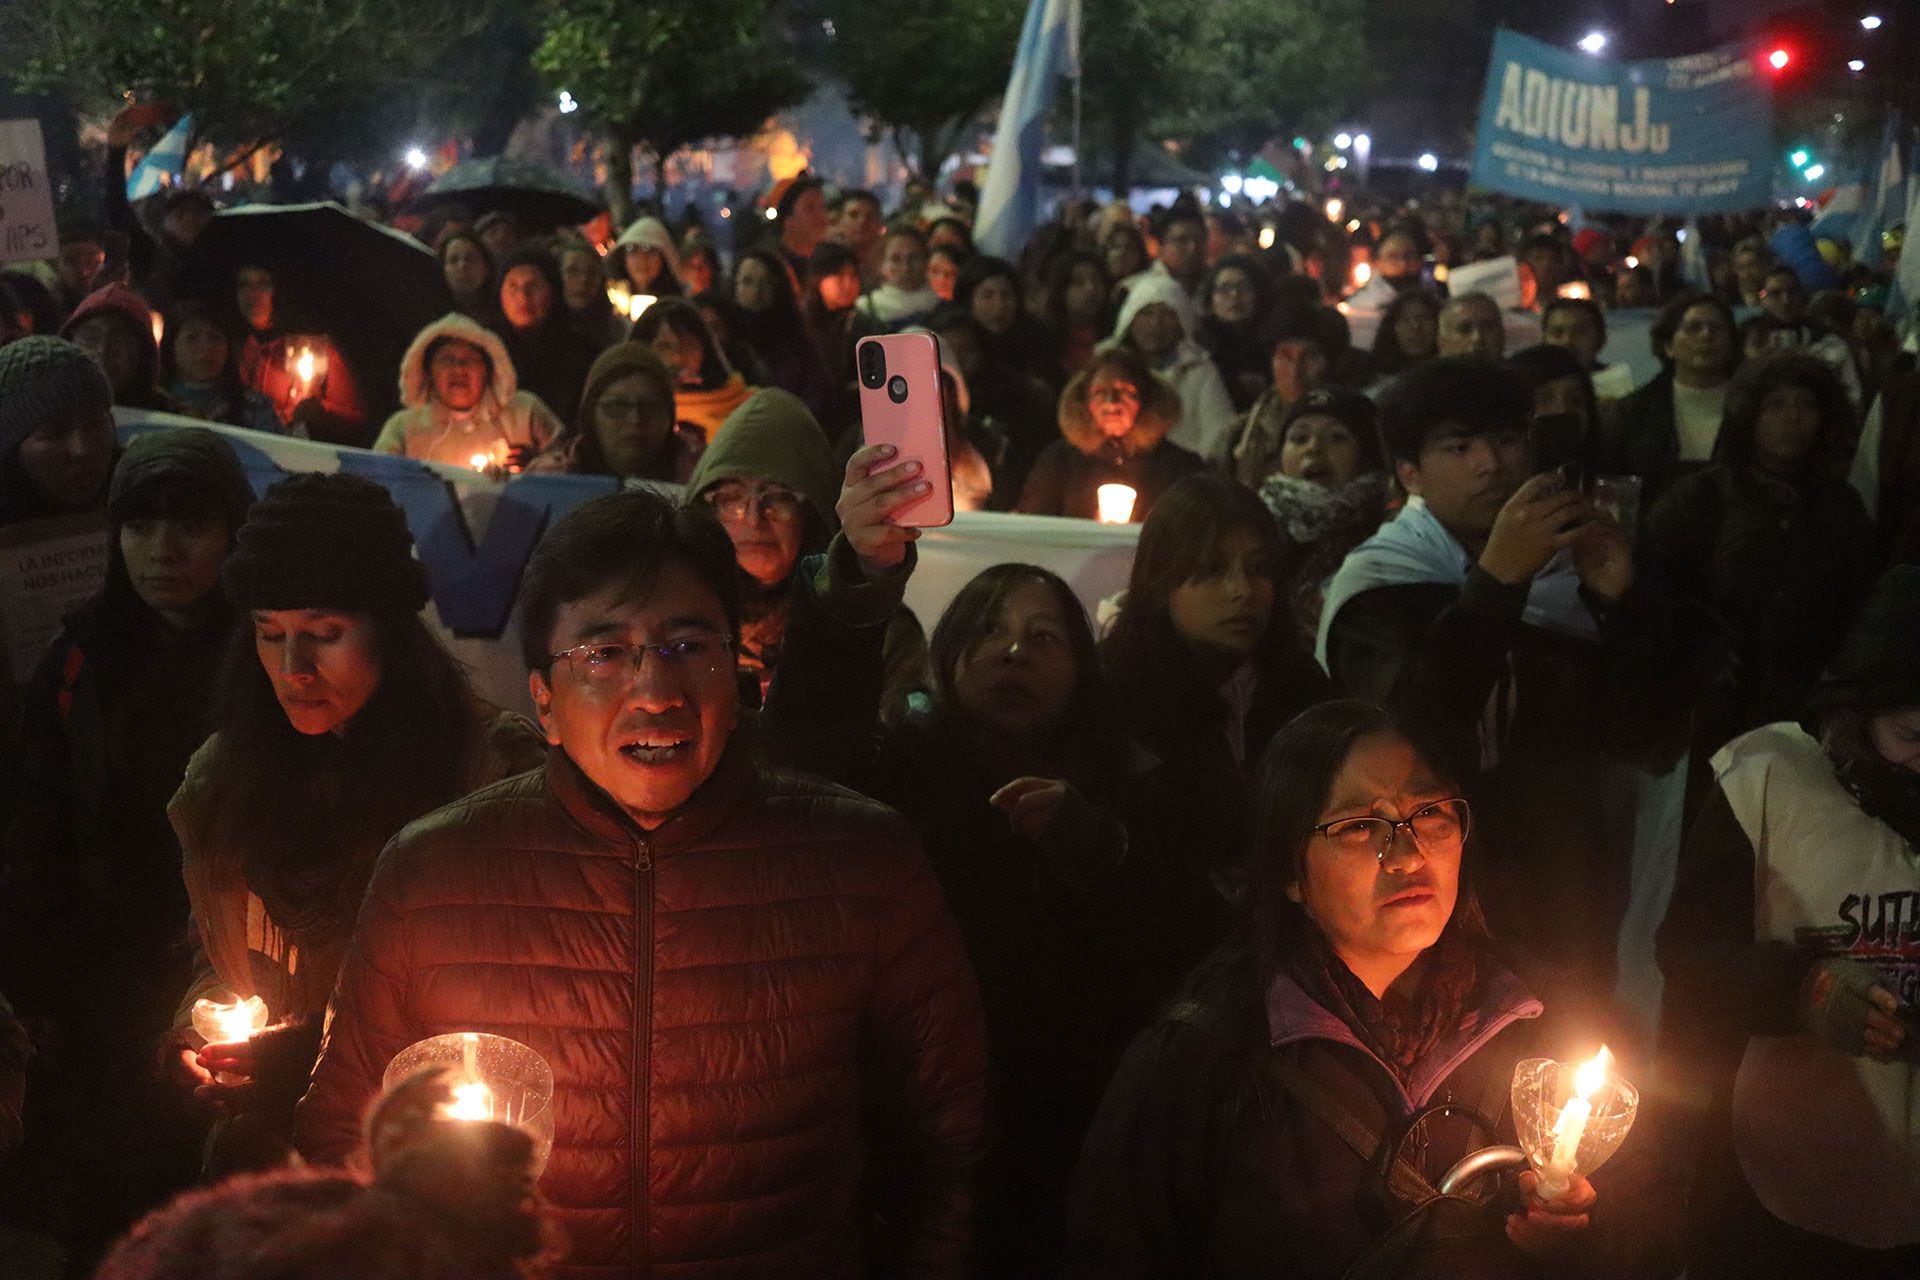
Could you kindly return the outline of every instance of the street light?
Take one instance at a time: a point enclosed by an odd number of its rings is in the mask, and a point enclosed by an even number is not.
[[[408,149],[405,154],[405,161],[409,168],[417,172],[425,169],[429,162],[428,157],[424,150],[416,146]]]
[[[1811,158],[1809,153],[1802,148],[1791,153],[1789,157],[1790,162],[1797,168],[1804,168],[1809,162]]]
[[[1879,29],[1882,25],[1882,18],[1877,15],[1868,15],[1860,18],[1860,25],[1864,30],[1871,31]]]
[[[1596,30],[1588,33],[1579,40],[1577,47],[1591,55],[1599,55],[1607,46],[1610,38],[1603,32]]]
[[[1864,60],[1860,59],[1854,59],[1847,62],[1847,67],[1850,72],[1857,73],[1862,73],[1866,68],[1866,64]]]
[[[1424,171],[1431,173],[1437,171],[1439,163],[1437,156],[1430,152],[1424,152],[1417,159],[1417,166]]]
[[[1335,135],[1333,140],[1336,148],[1344,150],[1351,146],[1353,141],[1352,136],[1346,132],[1342,132]]]
[[[1823,164],[1813,164],[1804,170],[1804,177],[1809,181],[1816,181],[1824,176],[1826,169]]]
[[[567,90],[561,90],[558,99],[558,109],[561,114],[570,114],[578,109],[579,104]]]

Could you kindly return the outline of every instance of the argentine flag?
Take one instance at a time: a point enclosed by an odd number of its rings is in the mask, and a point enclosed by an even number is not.
[[[984,252],[1014,260],[1039,222],[1041,165],[1046,116],[1057,76],[1079,77],[1080,0],[1030,0],[1008,87],[1003,101],[975,229],[975,240]]]
[[[191,134],[193,118],[189,113],[181,118],[144,156],[127,179],[126,190],[128,202],[137,202],[159,192],[163,188],[162,174],[178,179],[183,174],[188,141]]]

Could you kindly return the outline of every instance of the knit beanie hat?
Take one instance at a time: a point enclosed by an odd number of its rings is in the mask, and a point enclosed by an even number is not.
[[[21,442],[51,420],[101,415],[110,412],[113,393],[101,368],[88,351],[66,339],[38,335],[21,338],[0,348],[0,460],[10,456]]]
[[[1820,712],[1849,708],[1880,710],[1920,706],[1920,565],[1896,565],[1881,576],[1828,666],[1821,683],[1808,700],[1807,717],[1810,722]]]
[[[179,497],[221,515],[231,531],[240,529],[255,496],[235,451],[222,435],[207,427],[183,427],[150,430],[132,438],[113,473],[108,496],[109,513],[116,524],[122,523],[151,500],[159,496]]]
[[[1376,423],[1377,412],[1374,402],[1361,393],[1340,387],[1322,387],[1309,392],[1291,406],[1282,420],[1283,433],[1301,418],[1316,415],[1330,417],[1346,426],[1353,435],[1362,453],[1364,470],[1385,470]]]
[[[251,510],[221,571],[227,599],[240,609],[336,609],[388,614],[417,613],[429,599],[425,567],[413,557],[413,541],[404,515],[381,485],[351,474],[299,474],[273,486]]]

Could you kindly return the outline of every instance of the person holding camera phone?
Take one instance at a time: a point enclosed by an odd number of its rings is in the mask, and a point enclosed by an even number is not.
[[[1920,1031],[1914,1007],[1920,956],[1913,906],[1920,894],[1920,649],[1920,567],[1896,566],[1879,580],[1798,721],[1784,720],[1745,733],[1712,757],[1714,784],[1684,842],[1672,902],[1657,941],[1667,984],[1661,1031],[1661,1096],[1679,1108],[1669,1150],[1691,1155],[1687,1274],[1697,1280],[1726,1277],[1866,1280],[1920,1274]]]
[[[1540,990],[1562,985],[1592,1000],[1611,990],[1618,928],[1627,904],[1628,861],[1607,837],[1605,774],[1625,764],[1672,766],[1686,740],[1689,655],[1707,633],[1636,573],[1631,549],[1618,526],[1558,474],[1537,474],[1528,429],[1532,398],[1513,372],[1482,358],[1442,358],[1401,374],[1380,397],[1381,433],[1400,483],[1411,496],[1401,512],[1349,556],[1328,586],[1317,651],[1339,691],[1396,707],[1436,736],[1480,812],[1488,849],[1482,889],[1493,929]]]

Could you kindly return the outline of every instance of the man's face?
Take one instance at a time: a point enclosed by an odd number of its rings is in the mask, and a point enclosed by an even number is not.
[[[1442,525],[1462,541],[1485,539],[1502,507],[1532,471],[1532,453],[1524,426],[1517,425],[1474,435],[1455,423],[1443,422],[1429,431],[1417,463],[1399,462],[1395,469],[1406,491],[1422,498]]]
[[[29,481],[40,494],[64,510],[82,511],[101,503],[113,465],[115,429],[111,415],[105,412],[62,413],[51,415],[18,447],[18,459]]]
[[[148,354],[132,321],[118,313],[100,313],[89,317],[71,332],[71,340],[92,354],[103,368],[117,399],[127,393],[147,362]]]
[[[258,267],[241,268],[236,279],[236,304],[241,315],[254,330],[267,330],[272,324],[274,300],[274,282],[270,273]]]
[[[824,238],[828,229],[829,219],[824,196],[818,188],[811,188],[798,197],[790,207],[783,226],[783,237],[792,246],[809,253]]]
[[[1380,244],[1372,264],[1375,274],[1390,280],[1401,280],[1410,278],[1420,272],[1423,264],[1416,244],[1409,236],[1395,234],[1387,236]]]
[[[836,238],[864,256],[883,234],[884,226],[877,203],[869,199],[857,198],[845,201],[834,229]]]
[[[1438,333],[1438,355],[1443,356],[1473,356],[1498,359],[1503,355],[1505,344],[1504,326],[1497,304],[1483,294],[1468,294],[1450,300],[1441,314]]]
[[[881,275],[885,282],[902,291],[913,292],[926,286],[926,256],[920,242],[911,235],[896,235],[885,245],[881,265]]]
[[[827,310],[837,312],[853,307],[858,302],[862,289],[862,283],[858,267],[849,264],[838,271],[820,278],[818,286],[822,304]]]
[[[1161,243],[1161,261],[1169,273],[1178,279],[1188,280],[1204,271],[1206,260],[1207,232],[1204,223],[1191,220],[1183,220],[1172,224]]]
[[[105,262],[105,250],[99,242],[92,240],[78,240],[61,244],[56,261],[57,274],[64,287],[74,296],[83,296],[92,289],[93,280]]]
[[[738,720],[738,694],[725,611],[717,595],[685,564],[670,560],[663,566],[650,593],[638,599],[626,584],[614,584],[560,607],[548,639],[548,652],[577,651],[528,677],[531,694],[548,742],[563,749],[576,766],[643,828],[651,830],[665,822],[716,770]],[[579,646],[640,646],[637,663],[632,652],[614,658]]]
[[[1775,270],[1766,277],[1762,300],[1762,306],[1765,312],[1784,324],[1797,325],[1804,316],[1807,305],[1807,296],[1796,274],[1787,270]]]
[[[1744,294],[1756,294],[1764,287],[1766,272],[1770,264],[1768,256],[1756,248],[1749,246],[1735,250],[1732,260],[1734,273]]]
[[[1569,349],[1579,358],[1583,366],[1590,369],[1595,365],[1602,345],[1601,336],[1592,316],[1583,309],[1569,306],[1555,309],[1548,314],[1543,325],[1543,343]]]
[[[466,342],[450,341],[439,345],[433,355],[429,368],[434,398],[448,409],[458,413],[470,412],[479,402],[484,392],[488,376],[487,358],[480,348]]]

